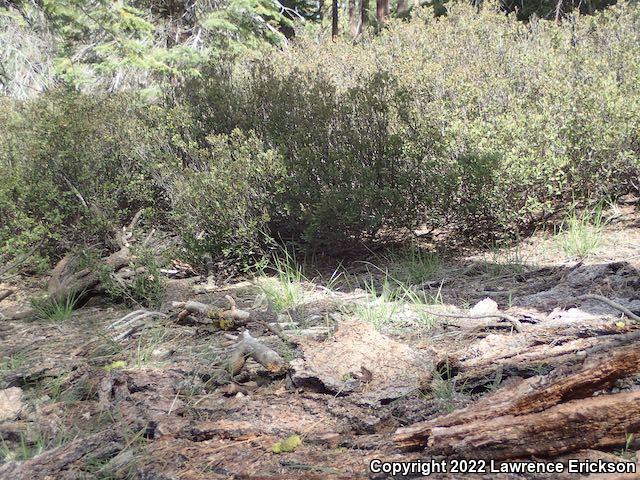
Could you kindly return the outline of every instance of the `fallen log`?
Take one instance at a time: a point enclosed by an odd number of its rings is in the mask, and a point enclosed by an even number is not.
[[[633,392],[594,396],[593,394],[610,388],[617,380],[640,372],[640,350],[633,342],[640,332],[636,332],[611,341],[610,345],[628,343],[617,350],[610,350],[603,356],[600,345],[588,351],[584,363],[559,367],[548,375],[529,378],[512,384],[470,406],[444,416],[396,430],[394,441],[398,447],[410,450],[428,448],[430,454],[482,457],[502,460],[535,456],[548,456],[590,448],[608,448],[624,445],[627,434],[640,432],[640,392]]]
[[[561,334],[550,332],[530,333],[520,337],[517,341],[507,345],[503,348],[495,348],[478,357],[472,357],[456,361],[458,374],[456,378],[457,383],[469,390],[477,391],[490,384],[494,385],[501,378],[517,376],[526,378],[547,373],[559,367],[571,364],[581,363],[585,356],[599,355],[603,352],[612,351],[621,346],[627,345],[640,338],[640,330],[620,335],[620,329],[614,325],[604,325],[589,331],[567,330]]]
[[[282,372],[286,366],[286,363],[278,353],[271,349],[252,336],[247,329],[242,334],[240,340],[234,348],[229,360],[229,370],[232,375],[237,375],[243,368],[247,359],[251,358],[266,368],[269,372],[276,373]]]
[[[15,292],[12,290],[6,290],[4,291],[0,291],[0,302],[1,302],[13,294]]]
[[[198,315],[203,316],[216,326],[222,330],[230,330],[247,324],[252,316],[247,310],[238,309],[235,300],[229,295],[224,296],[229,303],[229,308],[224,310],[214,306],[191,300],[184,302],[173,302],[172,306],[183,310],[178,315],[178,320],[183,321],[191,315]]]
[[[624,445],[628,434],[639,432],[640,412],[640,392],[629,392],[570,401],[550,408],[542,412],[520,416],[508,415],[489,420],[448,427],[436,427],[431,430],[428,445],[430,449],[444,455],[470,456],[503,460],[533,456],[548,457],[587,448],[611,448]]]
[[[117,431],[109,431],[96,434],[89,437],[75,440],[65,445],[49,450],[23,462],[12,461],[0,466],[0,478],[11,478],[17,480],[29,480],[37,478],[49,478],[68,479],[79,478],[85,468],[88,460],[95,462],[106,461],[116,456],[125,446],[125,441]]]
[[[47,288],[49,297],[58,300],[65,300],[72,296],[86,299],[99,292],[101,285],[100,277],[93,268],[85,268],[78,270],[79,258],[70,252],[62,258],[54,268],[51,273]],[[138,211],[128,226],[124,226],[115,232],[115,243],[120,249],[100,260],[101,264],[106,267],[112,274],[117,276],[118,272],[129,264],[133,259],[131,252],[131,245],[133,241],[133,231],[141,217],[143,211]],[[153,234],[153,229],[141,245],[147,245]]]
[[[497,318],[506,322],[517,332],[519,333],[523,331],[523,327],[521,322],[513,316],[500,312],[492,312],[484,314],[462,314],[439,312],[423,308],[422,311],[427,314],[436,317],[440,317],[456,319],[463,319],[480,320],[492,318]],[[503,326],[498,323],[489,322],[485,324],[481,324],[473,326],[474,329],[483,328],[494,328]]]

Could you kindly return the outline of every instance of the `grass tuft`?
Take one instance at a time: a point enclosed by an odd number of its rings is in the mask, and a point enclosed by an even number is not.
[[[423,250],[414,246],[403,250],[390,256],[390,271],[394,278],[401,280],[403,283],[414,284],[420,284],[435,277],[442,270],[442,260],[438,253]]]
[[[274,256],[271,267],[276,276],[267,276],[265,272],[266,268],[262,268],[259,286],[267,297],[277,312],[281,312],[291,308],[302,302],[305,291],[302,284],[307,281],[302,269],[296,259],[295,254],[286,249],[282,249],[280,254]]]
[[[47,296],[39,299],[35,299],[31,301],[31,304],[36,313],[37,317],[43,320],[47,320],[57,322],[67,321],[72,315],[77,306],[82,295],[82,292],[72,292],[61,298]]]
[[[594,252],[601,244],[604,223],[602,215],[602,209],[599,205],[594,211],[585,211],[579,214],[575,210],[565,219],[556,233],[556,236],[563,251],[567,256],[576,258],[583,258]]]

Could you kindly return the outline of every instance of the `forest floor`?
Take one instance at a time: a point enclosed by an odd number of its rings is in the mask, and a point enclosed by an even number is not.
[[[9,286],[17,292],[2,302],[0,326],[0,478],[23,479],[132,478],[157,479],[274,478],[389,478],[369,471],[370,460],[429,460],[455,457],[554,460],[573,458],[636,462],[640,376],[637,365],[592,387],[582,399],[573,392],[542,413],[576,402],[627,395],[629,424],[606,417],[610,411],[603,402],[597,421],[585,414],[586,421],[546,442],[532,427],[525,437],[502,438],[495,446],[482,436],[482,427],[494,420],[488,416],[463,439],[452,435],[445,420],[467,415],[470,425],[486,405],[497,405],[500,394],[526,382],[554,383],[553,370],[577,368],[607,340],[632,335],[640,326],[603,301],[581,297],[586,294],[601,295],[634,312],[640,312],[640,216],[634,204],[608,209],[600,226],[575,225],[564,233],[540,232],[511,249],[455,256],[421,254],[377,256],[313,278],[287,266],[277,276],[224,283],[198,277],[168,280],[161,310],[167,318],[149,317],[132,332],[122,333],[114,323],[133,310],[93,300],[64,321],[10,318],[43,292],[38,283],[15,280]],[[204,319],[182,318],[174,302],[193,300],[226,309],[229,295],[256,320],[246,326],[253,336],[280,354],[288,368],[273,374],[251,359],[234,378],[225,365],[239,332],[221,332]],[[418,450],[404,448],[401,429],[415,424],[440,426]],[[583,478],[575,474],[448,473],[430,478]],[[498,311],[514,318],[451,318],[437,314],[490,314]],[[275,322],[290,343],[264,327]],[[638,476],[594,475],[588,478],[634,478]]]

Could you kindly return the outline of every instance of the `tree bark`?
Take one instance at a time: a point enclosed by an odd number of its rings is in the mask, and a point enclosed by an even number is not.
[[[360,30],[360,25],[361,19],[359,14],[358,16],[358,9],[357,0],[349,0],[348,8],[349,22],[349,28],[351,36],[353,37],[357,36]]]
[[[364,29],[368,23],[369,0],[361,0],[360,3],[360,24],[358,34],[360,34]]]
[[[376,18],[380,27],[384,25],[386,18],[386,14],[388,7],[388,0],[376,0]]]
[[[397,12],[399,16],[405,16],[409,11],[409,4],[408,0],[398,0],[397,7]]]
[[[608,390],[617,380],[640,372],[640,351],[634,343],[595,357],[578,366],[560,367],[544,377],[534,377],[508,386],[468,407],[448,415],[402,428],[396,432],[395,441],[398,446],[405,449],[428,448],[431,454],[452,455],[502,460],[535,456],[552,456],[588,448],[610,448],[624,445],[628,434],[640,432],[640,391],[594,396],[595,392]],[[625,336],[624,341],[635,339],[637,334]],[[594,348],[593,354],[600,349]]]
[[[332,38],[335,42],[339,34],[339,27],[338,20],[339,22],[338,0],[333,0],[332,5]]]

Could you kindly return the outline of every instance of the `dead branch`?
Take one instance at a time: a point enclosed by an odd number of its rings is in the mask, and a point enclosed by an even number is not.
[[[131,336],[141,330],[145,325],[144,319],[156,317],[161,318],[165,318],[168,316],[158,311],[150,311],[143,309],[129,313],[106,327],[106,330],[116,330],[121,332],[113,337],[113,341],[119,341]]]
[[[394,440],[403,449],[429,448],[431,454],[490,457],[498,460],[534,456],[547,456],[576,451],[585,448],[609,448],[624,444],[627,433],[636,433],[640,424],[640,392],[593,396],[595,392],[610,388],[617,379],[640,373],[640,350],[632,343],[615,351],[592,357],[588,354],[586,363],[558,368],[546,376],[532,378],[515,383],[465,408],[446,416],[419,423],[397,430]],[[627,342],[637,337],[638,332],[633,333],[617,340]],[[602,351],[594,347],[593,352]]]
[[[48,293],[52,298],[63,299],[68,296],[80,294],[84,297],[90,297],[100,291],[100,278],[92,268],[77,269],[79,261],[77,257],[68,253],[53,269],[48,284]],[[102,264],[108,268],[113,273],[112,278],[119,280],[118,274],[125,266],[129,265],[132,259],[130,248],[133,241],[133,231],[142,216],[143,211],[141,210],[136,213],[128,226],[124,226],[115,232],[115,243],[119,246],[119,250],[109,255],[101,260]],[[147,245],[154,233],[153,229],[142,244]]]
[[[42,240],[35,245],[25,254],[21,255],[12,262],[5,266],[0,269],[0,280],[3,275],[16,268],[22,264],[32,256],[38,248],[42,245]]]
[[[510,323],[516,332],[522,332],[523,330],[522,324],[519,320],[512,316],[501,312],[493,312],[485,314],[461,314],[437,312],[426,309],[421,310],[430,315],[448,318],[471,319],[475,319],[498,318],[506,321]],[[492,324],[487,325],[482,325],[483,328],[487,326],[496,326]]]
[[[12,295],[14,292],[14,290],[6,290],[0,292],[0,302]]]
[[[596,300],[606,304],[611,307],[623,313],[629,318],[638,322],[640,322],[640,317],[627,308],[603,296],[595,294],[586,294],[579,297],[578,296],[578,300]]]
[[[247,359],[251,358],[266,368],[269,372],[278,373],[284,370],[286,363],[280,356],[280,355],[250,335],[249,331],[245,330],[240,337],[240,342],[235,346],[234,350],[229,359],[229,369],[232,375],[237,375],[243,368]]]
[[[225,296],[230,305],[229,309],[225,310],[199,302],[191,300],[186,302],[172,302],[173,307],[182,309],[177,318],[181,321],[191,315],[198,315],[203,316],[210,320],[219,328],[223,330],[229,330],[247,324],[251,317],[251,313],[245,310],[238,309],[235,301],[230,295]]]

